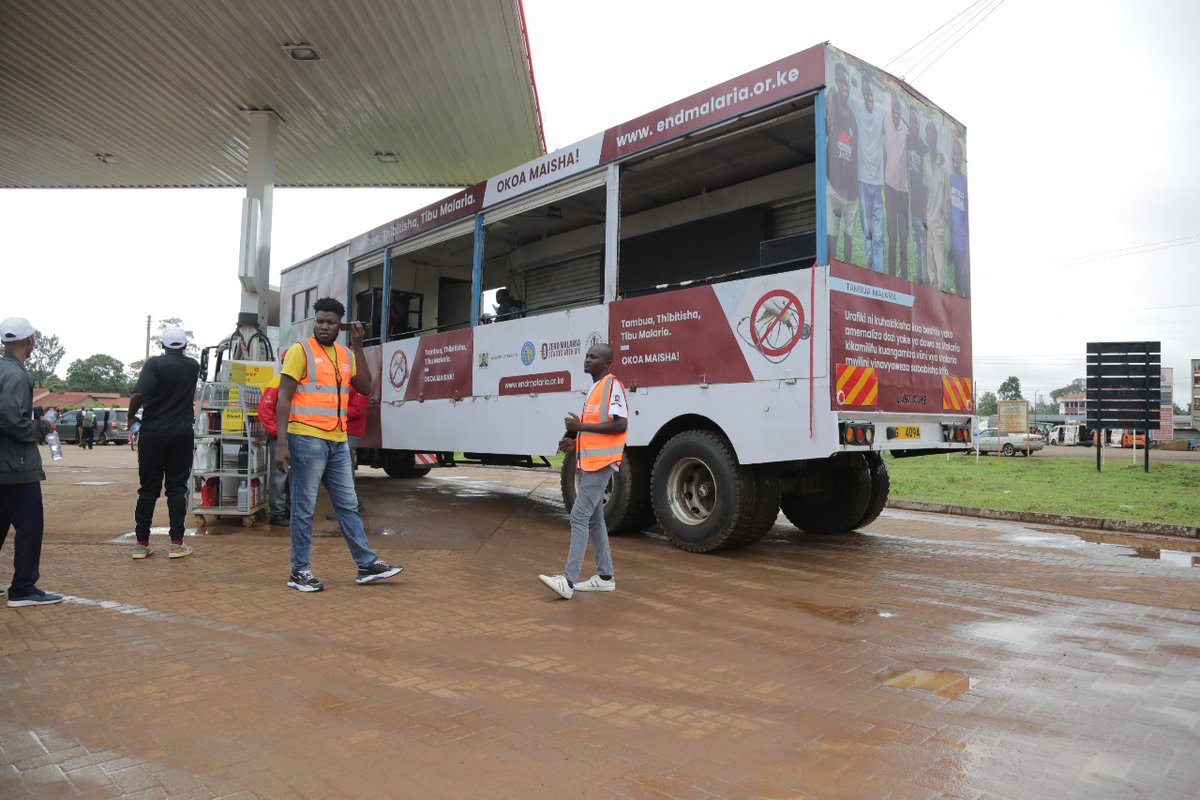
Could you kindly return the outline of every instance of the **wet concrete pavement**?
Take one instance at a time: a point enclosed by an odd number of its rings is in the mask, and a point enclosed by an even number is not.
[[[358,587],[347,551],[331,522],[315,543],[314,566],[327,591],[306,596],[286,589],[287,533],[225,521],[192,538],[195,556],[169,561],[157,536],[158,555],[137,563],[127,557],[135,475],[129,450],[69,450],[67,466],[50,469],[42,586],[71,595],[61,607],[0,609],[0,798],[498,797],[739,798],[1192,798],[1200,796],[1200,560],[1195,541],[1080,532],[890,510],[860,535],[815,538],[798,535],[781,521],[769,539],[748,550],[708,557],[682,553],[653,535],[614,538],[618,591],[559,600],[535,576],[561,568],[567,541],[555,475],[511,470],[448,469],[416,481],[393,481],[370,469],[359,479],[374,547],[408,568],[394,581]],[[11,551],[5,549],[0,581],[11,575]]]

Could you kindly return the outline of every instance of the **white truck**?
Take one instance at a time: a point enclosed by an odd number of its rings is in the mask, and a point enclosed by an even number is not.
[[[971,312],[966,254],[959,252],[948,274],[930,269],[906,248],[897,259],[914,279],[887,274],[884,250],[867,250],[860,223],[847,214],[848,167],[860,158],[855,114],[872,116],[866,106],[900,104],[902,121],[917,120],[923,141],[948,168],[965,139],[965,129],[905,83],[828,45],[817,45],[502,173],[345,242],[283,272],[281,286],[283,344],[311,334],[312,301],[321,296],[345,297],[351,316],[368,324],[367,360],[376,385],[360,462],[382,466],[393,476],[420,476],[436,465],[472,463],[534,466],[550,462],[567,412],[578,411],[590,381],[581,368],[589,345],[607,340],[617,353],[612,370],[627,386],[631,409],[626,455],[605,504],[611,532],[638,531],[657,520],[673,544],[687,551],[706,552],[753,543],[772,527],[780,509],[795,526],[812,534],[848,531],[873,522],[887,501],[890,480],[882,454],[915,455],[971,449]],[[944,214],[949,226],[965,224],[965,175],[934,170],[946,180]],[[561,470],[564,500],[574,502],[574,465],[568,456]],[[504,312],[490,314],[499,289],[506,289]]]
[[[1091,446],[1094,442],[1094,432],[1080,424],[1053,425],[1047,437],[1048,445],[1085,446]]]

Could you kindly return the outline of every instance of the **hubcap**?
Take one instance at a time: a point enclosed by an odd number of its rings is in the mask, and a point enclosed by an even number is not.
[[[673,516],[682,523],[689,525],[698,525],[708,520],[712,513],[717,499],[713,474],[703,461],[693,458],[679,459],[672,467],[667,478],[667,498]]]

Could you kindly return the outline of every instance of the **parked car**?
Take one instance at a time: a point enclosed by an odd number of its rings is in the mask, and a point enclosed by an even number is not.
[[[129,439],[129,432],[126,423],[128,413],[126,409],[103,408],[94,408],[95,422],[94,443],[103,445],[109,443],[126,444]],[[76,409],[63,412],[57,424],[57,430],[63,443],[78,443],[77,420],[81,411]]]
[[[96,421],[95,440],[96,444],[104,445],[108,443],[127,444],[129,437],[129,431],[126,423],[128,415],[127,409],[107,408],[93,409],[96,415]]]
[[[1040,435],[1025,433],[1011,433],[1000,435],[997,428],[986,428],[980,430],[976,436],[976,443],[981,453],[995,452],[1010,456],[1020,453],[1030,453],[1042,449],[1045,445]]]

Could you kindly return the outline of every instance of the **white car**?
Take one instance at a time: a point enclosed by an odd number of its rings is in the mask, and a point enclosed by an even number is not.
[[[976,435],[976,442],[978,449],[981,453],[997,452],[1009,456],[1034,452],[1043,448],[1046,444],[1040,435],[1027,433],[1009,433],[1001,436],[996,428],[986,428],[980,430]]]

